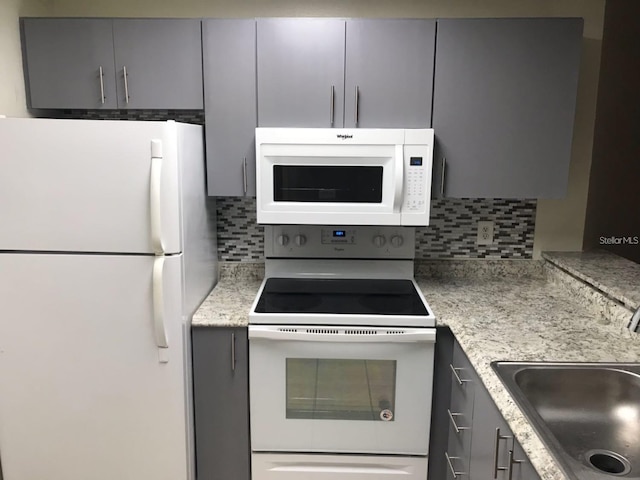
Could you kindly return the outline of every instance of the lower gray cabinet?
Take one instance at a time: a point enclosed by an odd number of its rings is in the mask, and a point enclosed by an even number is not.
[[[449,432],[447,448],[445,457],[451,476],[460,474],[464,475],[468,474],[471,455],[471,446],[473,427],[474,391],[475,385],[474,373],[459,345],[456,341],[453,350],[452,360],[449,366],[450,373],[452,377],[451,384],[451,396],[450,405],[447,414],[449,421]]]
[[[447,413],[450,422],[448,447],[445,457],[448,466],[447,479],[458,478],[476,480],[541,480],[495,405],[489,394],[458,343],[455,341],[450,369],[452,375],[450,408]]]
[[[196,480],[250,480],[249,406],[248,399],[248,331],[246,327],[230,328],[204,327],[192,327],[193,378],[196,458]]]

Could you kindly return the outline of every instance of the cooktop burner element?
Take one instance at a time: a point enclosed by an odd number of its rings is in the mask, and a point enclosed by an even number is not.
[[[365,314],[372,315],[413,315],[420,316],[429,314],[415,288],[412,280],[396,279],[311,279],[289,278],[268,278],[256,306],[255,313]]]

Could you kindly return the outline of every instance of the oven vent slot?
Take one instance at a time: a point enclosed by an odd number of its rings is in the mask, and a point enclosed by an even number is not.
[[[293,333],[297,333],[298,331],[298,329],[296,328],[284,328],[280,327],[279,329],[278,327],[278,331],[283,332]]]
[[[340,331],[337,329],[306,329],[306,333],[313,334],[340,334]]]
[[[343,332],[347,335],[377,335],[378,331],[374,330],[358,329],[348,329],[350,330],[346,330]]]
[[[395,335],[404,334],[407,332],[403,330],[388,330],[387,329],[386,334],[391,335]]]

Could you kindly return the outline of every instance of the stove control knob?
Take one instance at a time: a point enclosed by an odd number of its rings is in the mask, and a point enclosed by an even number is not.
[[[395,235],[390,238],[390,240],[391,244],[395,247],[400,247],[402,246],[404,241],[402,236],[398,235]]]
[[[296,235],[294,238],[296,245],[301,246],[305,245],[307,241],[306,237],[307,236],[299,234],[301,235]]]
[[[284,246],[288,245],[289,241],[289,239],[288,235],[284,234],[283,235],[279,235],[276,240],[277,242],[280,246]]]
[[[375,246],[379,248],[384,246],[386,242],[386,240],[384,236],[382,235],[377,235],[373,237],[373,242]]]

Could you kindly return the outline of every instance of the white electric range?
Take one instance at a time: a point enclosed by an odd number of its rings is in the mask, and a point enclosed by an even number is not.
[[[249,330],[252,480],[310,479],[381,480],[402,473],[409,480],[426,479],[435,343],[435,317],[413,278],[413,260],[415,249],[414,228],[401,227],[285,225],[265,227],[266,276],[251,310]]]

